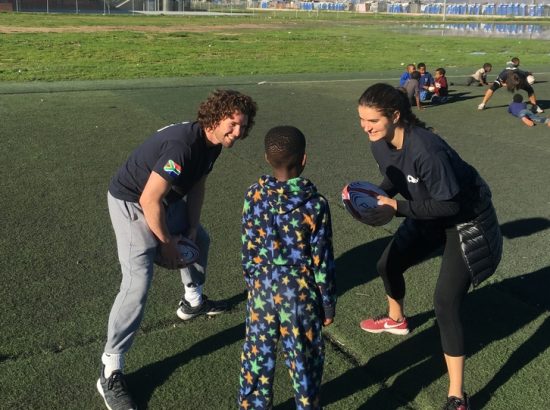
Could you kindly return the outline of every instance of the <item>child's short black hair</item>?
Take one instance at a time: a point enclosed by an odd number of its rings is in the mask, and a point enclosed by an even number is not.
[[[264,142],[266,158],[273,167],[278,168],[290,168],[301,164],[305,153],[306,142],[304,134],[298,128],[291,126],[276,126],[268,131],[265,137]]]
[[[485,71],[492,70],[492,64],[490,63],[485,63],[483,66],[483,68]]]
[[[419,63],[417,66],[417,69],[424,68],[426,68],[426,64],[422,62],[423,63]]]
[[[418,80],[422,77],[421,76],[420,72],[415,70],[416,71],[414,71],[410,74],[410,78]]]
[[[438,67],[435,71],[440,73],[443,77],[444,75],[445,77],[446,71],[444,68],[440,67],[439,69]]]
[[[513,95],[513,101],[516,103],[521,103],[523,100],[523,96],[521,94],[517,93]]]

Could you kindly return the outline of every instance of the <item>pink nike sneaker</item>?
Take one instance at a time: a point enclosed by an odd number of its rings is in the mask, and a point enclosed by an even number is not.
[[[386,332],[398,335],[407,335],[410,331],[407,322],[406,318],[399,322],[395,321],[387,316],[386,314],[364,320],[360,324],[361,329],[371,333],[379,333]]]
[[[464,393],[462,398],[460,398],[453,396],[448,397],[446,402],[443,408],[443,410],[471,410],[470,404],[469,403],[469,399],[466,393]]]

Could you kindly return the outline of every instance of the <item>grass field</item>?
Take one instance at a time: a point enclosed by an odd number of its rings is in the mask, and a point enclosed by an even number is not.
[[[414,26],[420,29],[423,25],[441,22],[438,18],[385,17],[347,13],[315,13],[261,12],[245,17],[131,16],[117,16],[22,14],[0,13],[0,81],[119,79],[173,77],[264,75],[306,73],[315,73],[401,71],[407,63],[425,61],[431,71],[441,65],[451,70],[456,69],[474,70],[488,61],[499,67],[515,55],[521,56],[523,65],[529,67],[550,65],[550,57],[546,41],[517,38],[441,36],[439,29],[428,34],[410,34],[407,29]],[[536,24],[547,25],[549,21],[536,20]]]
[[[304,175],[312,179],[331,202],[337,265],[339,296],[336,321],[327,331],[327,359],[323,388],[323,402],[325,409],[439,409],[445,397],[447,382],[431,300],[440,261],[437,256],[407,272],[407,310],[414,332],[404,337],[365,334],[357,325],[361,319],[385,309],[383,287],[375,271],[376,259],[398,225],[397,220],[382,228],[370,228],[353,220],[338,203],[341,186],[353,179],[379,180],[379,174],[357,120],[356,101],[362,91],[375,81],[397,82],[399,69],[389,73],[386,69],[347,73],[319,74],[274,74],[154,79],[142,80],[38,82],[4,82],[0,84],[2,191],[0,198],[2,233],[0,240],[0,302],[0,409],[102,409],[104,404],[95,389],[108,313],[120,280],[113,235],[107,212],[106,193],[109,178],[132,149],[155,130],[169,123],[194,118],[197,104],[215,87],[232,87],[254,96],[260,106],[256,126],[249,138],[222,154],[209,180],[203,220],[213,239],[206,292],[211,298],[228,300],[233,310],[214,319],[199,318],[184,324],[174,315],[181,291],[176,272],[157,270],[141,330],[127,359],[128,380],[141,409],[235,409],[240,350],[244,334],[245,294],[239,266],[241,206],[244,189],[268,169],[263,160],[263,135],[271,126],[283,123],[299,126],[307,135],[309,160]],[[547,164],[550,153],[550,128],[542,126],[527,128],[505,111],[512,96],[504,91],[497,92],[484,112],[476,111],[483,89],[452,86],[455,102],[422,111],[419,116],[446,138],[466,160],[473,164],[490,184],[505,240],[503,260],[496,274],[469,295],[463,307],[468,350],[466,385],[475,409],[546,409],[550,388],[550,305],[548,296],[550,268],[550,189]],[[275,409],[293,409],[288,377],[281,360],[277,369]],[[550,112],[550,74],[539,70],[535,87],[541,106]],[[456,68],[449,79],[459,85],[470,68]],[[542,57],[529,65],[542,67],[545,61]]]

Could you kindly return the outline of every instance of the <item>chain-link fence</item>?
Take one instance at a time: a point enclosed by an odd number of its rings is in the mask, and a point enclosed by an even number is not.
[[[30,12],[75,13],[101,13],[105,14],[116,13],[151,12],[161,12],[208,11],[220,9],[241,11],[254,6],[260,7],[258,1],[253,2],[244,0],[128,0],[0,0],[0,11]]]
[[[407,1],[367,0],[321,0],[309,1],[277,0],[0,0],[0,11],[37,12],[101,13],[105,14],[118,13],[155,12],[184,12],[199,11],[231,13],[259,9],[290,9],[304,11],[346,11],[402,14],[403,13],[469,16],[492,16],[543,17],[550,16],[550,7],[547,0],[528,0],[524,2],[519,2],[512,0],[499,0],[499,2],[466,0],[417,0]]]

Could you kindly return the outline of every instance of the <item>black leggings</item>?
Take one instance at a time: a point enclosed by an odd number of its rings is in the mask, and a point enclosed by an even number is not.
[[[403,274],[410,267],[418,263],[429,256],[444,245],[441,267],[434,294],[434,307],[440,333],[443,352],[450,356],[464,356],[464,340],[460,312],[461,303],[471,284],[471,279],[469,271],[464,260],[456,227],[445,228],[435,228],[418,221],[406,219],[399,228],[394,237],[382,254],[377,265],[378,271],[383,281],[387,295],[396,300],[404,299],[405,293],[405,282]]]

